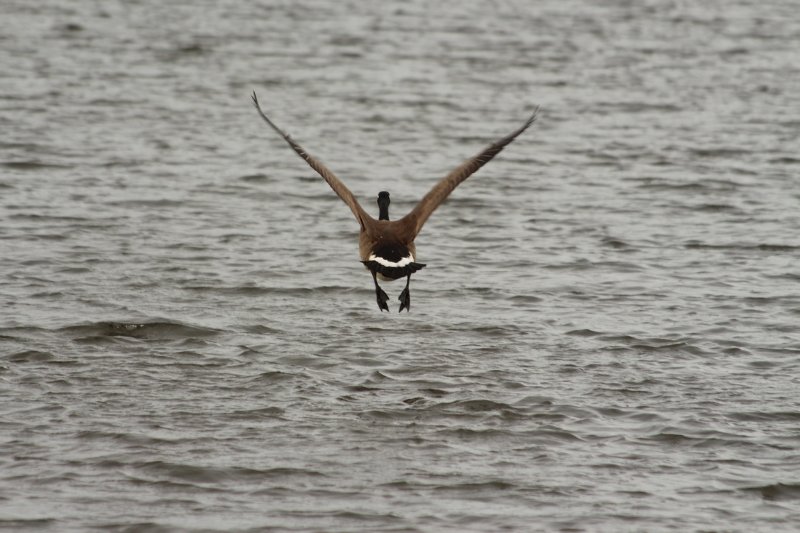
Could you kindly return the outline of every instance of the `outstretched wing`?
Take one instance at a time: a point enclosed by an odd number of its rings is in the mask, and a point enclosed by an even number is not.
[[[449,195],[458,185],[492,159],[535,121],[539,109],[538,106],[524,124],[513,132],[490,145],[478,154],[463,163],[452,171],[432,188],[403,220],[414,229],[414,237],[418,234],[426,221],[433,212]]]
[[[338,196],[349,206],[362,228],[365,226],[366,221],[371,218],[359,204],[350,190],[320,161],[309,154],[285,132],[272,122],[262,110],[257,99],[256,93],[253,92],[252,99],[255,106],[261,116],[270,127],[283,137],[283,138],[302,159],[324,179]]]

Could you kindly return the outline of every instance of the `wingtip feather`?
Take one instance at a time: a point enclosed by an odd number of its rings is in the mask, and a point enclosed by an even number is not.
[[[535,122],[541,109],[541,105],[536,105],[527,122],[527,125],[531,125],[534,121]]]

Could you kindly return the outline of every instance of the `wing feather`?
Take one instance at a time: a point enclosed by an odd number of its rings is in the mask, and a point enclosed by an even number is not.
[[[413,228],[413,235],[417,235],[429,217],[459,184],[465,180],[493,158],[499,153],[518,136],[531,126],[536,119],[539,109],[538,106],[523,125],[511,133],[493,143],[473,157],[467,160],[453,170],[433,187],[405,218],[404,222]]]
[[[360,205],[352,193],[335,174],[331,171],[320,161],[312,156],[286,133],[273,123],[262,110],[257,99],[256,93],[253,92],[252,99],[255,106],[263,120],[284,139],[299,156],[328,183],[332,190],[348,205],[358,221],[363,228],[371,218]]]

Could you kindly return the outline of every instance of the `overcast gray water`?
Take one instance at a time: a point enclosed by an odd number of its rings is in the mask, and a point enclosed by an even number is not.
[[[0,48],[0,528],[15,531],[287,531],[440,532],[553,531],[797,531],[800,521],[800,17],[796,1],[667,2],[652,1],[430,2],[124,2],[3,0]],[[392,192],[392,216],[401,216],[452,167],[521,124],[536,104],[543,108],[536,124],[457,190],[431,218],[417,241],[418,260],[429,265],[411,279],[412,312],[397,314],[402,282],[385,283],[392,312],[379,313],[370,276],[357,260],[357,224],[345,204],[259,118],[248,99],[254,89],[271,117],[339,175],[373,214],[378,190]]]

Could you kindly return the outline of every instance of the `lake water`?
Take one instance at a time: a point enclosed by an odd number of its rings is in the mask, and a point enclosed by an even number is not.
[[[800,21],[794,1],[676,2],[663,1],[409,2],[72,2],[5,0],[0,46],[0,528],[15,531],[362,531],[366,532],[623,531],[796,531],[800,524]],[[356,224],[348,208],[259,118],[248,99],[254,89],[271,117],[339,175],[373,214],[378,190],[391,191],[393,216],[401,216],[451,168],[520,124],[536,104],[543,108],[535,125],[458,189],[431,218],[417,241],[418,260],[429,265],[412,278],[412,312],[397,314],[402,283],[385,284],[392,312],[378,312],[371,278],[358,261]]]

